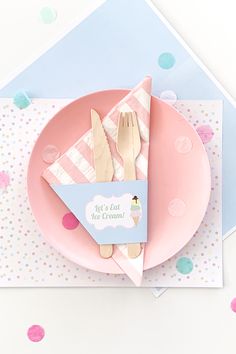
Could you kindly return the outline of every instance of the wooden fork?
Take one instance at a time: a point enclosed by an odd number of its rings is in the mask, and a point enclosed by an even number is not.
[[[140,152],[141,148],[140,134],[137,119],[136,112],[121,112],[120,114],[118,127],[117,140],[116,144],[117,150],[121,157],[123,161],[124,165],[124,180],[136,180],[136,174],[135,161]],[[139,255],[141,251],[141,247],[140,243],[132,243],[128,245],[128,254],[130,258],[135,258]]]

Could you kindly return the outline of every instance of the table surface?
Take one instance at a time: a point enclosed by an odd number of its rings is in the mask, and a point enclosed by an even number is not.
[[[0,350],[5,354],[23,353],[27,354],[102,353],[125,353],[130,352],[140,354],[156,351],[161,354],[206,354],[210,352],[216,354],[235,353],[236,314],[231,311],[230,302],[236,295],[236,258],[234,252],[236,248],[236,238],[233,234],[224,243],[224,251],[225,285],[224,289],[211,290],[197,289],[170,289],[158,299],[154,298],[150,290],[144,289],[0,289],[0,331],[1,335]],[[24,66],[50,45],[62,33],[75,22],[87,15],[94,8],[102,2],[101,0],[51,0],[47,2],[43,0],[0,1],[0,3],[0,32],[1,54],[0,81],[5,80],[19,67]],[[236,82],[231,78],[236,77],[236,42],[234,36],[236,29],[235,13],[236,5],[234,0],[217,1],[209,0],[177,0],[154,0],[155,4],[230,93],[236,98]],[[57,20],[52,25],[43,25],[38,18],[40,9],[46,5],[54,6],[58,14]],[[44,340],[38,343],[29,342],[26,335],[27,329],[33,324],[41,324],[46,332]]]

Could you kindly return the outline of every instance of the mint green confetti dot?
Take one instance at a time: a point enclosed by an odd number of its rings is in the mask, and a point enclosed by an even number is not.
[[[55,21],[57,17],[57,13],[55,9],[49,7],[45,7],[41,9],[40,14],[41,21],[45,24],[50,24],[54,22]]]
[[[175,56],[174,58],[173,54],[166,52],[163,53],[159,56],[158,61],[159,66],[163,69],[169,69],[173,67],[175,63]]]
[[[20,109],[23,109],[28,107],[31,103],[31,101],[29,97],[25,91],[20,91],[16,93],[13,99],[14,104]]]
[[[184,274],[189,274],[193,269],[193,265],[192,260],[186,257],[182,257],[178,259],[176,263],[176,267],[179,273]]]

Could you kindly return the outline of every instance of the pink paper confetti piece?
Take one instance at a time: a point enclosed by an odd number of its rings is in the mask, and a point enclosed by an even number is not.
[[[203,125],[199,127],[196,130],[200,137],[203,143],[205,144],[209,142],[210,142],[214,135],[214,131],[212,129],[209,125]]]
[[[231,308],[233,312],[236,312],[236,298],[234,298],[231,302]]]
[[[6,189],[8,186],[10,182],[10,178],[8,174],[6,172],[2,171],[0,171],[0,188],[2,189]]]
[[[63,216],[62,223],[65,228],[69,230],[72,230],[76,228],[77,226],[78,228],[79,223],[80,223],[78,219],[70,212],[71,213],[68,213]]]
[[[33,325],[28,329],[27,334],[28,338],[33,342],[37,342],[41,341],[44,337],[45,336],[45,332],[43,328],[39,325]]]
[[[43,161],[49,164],[53,163],[54,162],[59,158],[60,154],[60,153],[56,146],[52,145],[47,145],[44,149],[42,153],[42,155]]]

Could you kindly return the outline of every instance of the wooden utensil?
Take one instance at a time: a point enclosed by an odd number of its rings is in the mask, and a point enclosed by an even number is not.
[[[137,119],[136,112],[121,112],[120,114],[118,127],[116,147],[118,152],[123,160],[124,166],[124,180],[136,180],[136,174],[135,161],[140,152],[141,148],[140,134]],[[139,255],[141,251],[141,247],[140,243],[128,244],[128,254],[130,258],[135,258]]]
[[[93,145],[93,153],[94,163],[96,174],[96,182],[108,182],[112,181],[114,170],[113,164],[108,142],[101,122],[99,114],[93,109],[91,109],[91,121],[92,125]],[[101,257],[106,258],[110,258],[113,253],[113,245],[109,244],[100,245],[100,253]]]

